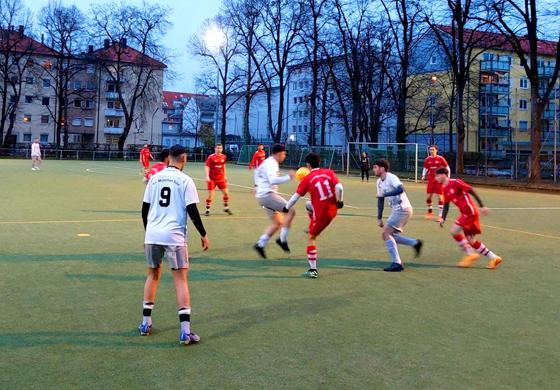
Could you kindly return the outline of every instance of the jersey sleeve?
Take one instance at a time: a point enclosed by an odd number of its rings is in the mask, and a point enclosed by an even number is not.
[[[309,190],[309,179],[307,175],[299,184],[296,190],[296,193],[302,197],[306,195],[306,194]]]
[[[143,202],[148,203],[152,203],[151,201],[152,195],[151,197],[153,190],[154,192],[154,186],[152,180],[149,180],[144,193]]]
[[[381,181],[382,180],[378,179],[376,185],[377,193],[377,197],[383,197],[383,194],[381,188]]]
[[[335,172],[331,170],[330,172],[331,180],[332,183],[334,187],[335,186],[340,183],[340,182]]]
[[[428,169],[429,167],[428,163],[428,159],[427,157],[424,161],[424,163],[423,168]]]
[[[465,192],[469,192],[472,188],[472,186],[471,186],[462,180],[461,179],[457,179],[456,182],[458,186],[461,190]]]
[[[443,156],[440,156],[441,160],[442,167],[447,167],[448,169],[449,165],[448,162],[446,160]]]
[[[212,166],[211,161],[211,156],[209,156],[206,161],[205,165],[208,167],[211,167]]]
[[[391,175],[393,176],[390,176],[390,181],[389,183],[392,188],[396,189],[400,186],[404,186],[403,185],[402,181],[395,175]]]
[[[189,204],[199,203],[199,199],[197,190],[193,180],[189,180],[186,182],[185,191],[185,207],[191,205]]]

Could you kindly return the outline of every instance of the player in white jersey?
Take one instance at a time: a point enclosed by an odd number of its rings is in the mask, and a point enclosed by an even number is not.
[[[290,252],[287,240],[288,235],[295,213],[293,208],[283,217],[283,210],[286,205],[287,201],[277,193],[278,185],[288,182],[293,179],[296,171],[290,170],[287,175],[280,176],[279,165],[286,159],[286,151],[284,145],[278,144],[273,144],[271,151],[271,156],[266,159],[255,171],[254,176],[255,184],[254,193],[257,200],[270,218],[271,223],[265,230],[255,245],[254,248],[262,258],[267,258],[264,249],[271,237],[280,229],[280,237],[275,241],[286,253]]]
[[[41,153],[39,139],[35,137],[34,141],[31,146],[31,150],[32,168],[31,168],[33,171],[38,170],[40,170],[39,165],[40,165],[42,160],[41,157]]]
[[[382,239],[384,240],[393,263],[383,270],[387,272],[400,272],[404,270],[400,256],[398,251],[397,244],[401,244],[413,247],[417,256],[419,255],[423,244],[420,240],[399,235],[403,232],[403,229],[413,214],[413,210],[409,200],[404,190],[403,184],[397,176],[388,172],[389,168],[389,163],[385,160],[379,160],[373,163],[374,174],[378,177],[377,184],[378,212],[378,226],[383,228]],[[389,206],[393,210],[385,225],[383,222],[383,211],[386,198]]]
[[[179,145],[170,148],[169,166],[150,178],[144,194],[142,213],[145,230],[145,252],[148,268],[148,276],[144,286],[143,320],[139,327],[140,334],[145,336],[151,334],[152,324],[151,313],[153,308],[161,275],[161,266],[164,255],[172,271],[176,293],[180,326],[179,340],[182,345],[200,341],[200,337],[190,329],[191,304],[187,278],[189,265],[187,246],[187,214],[200,234],[203,250],[208,250],[209,242],[197,206],[199,199],[195,184],[191,178],[182,172],[187,160],[186,150]]]

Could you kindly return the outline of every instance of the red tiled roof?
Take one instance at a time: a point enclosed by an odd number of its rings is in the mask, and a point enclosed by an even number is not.
[[[181,92],[167,91],[163,91],[163,104],[165,108],[169,108],[173,107],[173,102],[178,101],[182,98],[208,97],[207,95],[189,93]]]
[[[16,52],[21,53],[29,52],[37,55],[56,56],[56,52],[45,45],[25,35],[22,35],[17,31],[0,30],[0,48],[8,47]]]
[[[143,54],[139,51],[129,46],[123,46],[119,43],[115,43],[107,48],[102,48],[95,51],[92,53],[99,59],[106,61],[113,61],[115,62],[119,61],[119,56],[121,62],[140,65],[146,65],[164,69],[168,67],[163,63],[147,55]]]
[[[508,51],[514,51],[511,45],[503,34],[493,32],[477,31],[470,29],[465,29],[465,36],[467,40],[475,43],[476,47],[487,48],[493,47],[497,49]],[[544,56],[556,56],[556,52],[557,42],[545,40],[539,40],[537,44],[537,54]],[[520,40],[522,48],[525,53],[529,53],[530,50],[529,41],[526,37],[521,37]],[[442,31],[448,34],[452,35],[452,28],[449,26],[436,26]]]

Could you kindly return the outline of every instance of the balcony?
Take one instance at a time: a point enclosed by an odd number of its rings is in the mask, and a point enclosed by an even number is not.
[[[482,60],[480,63],[481,71],[490,71],[505,72],[509,72],[510,68],[510,63],[507,61],[486,60]]]
[[[105,95],[106,98],[109,99],[118,99],[119,97],[119,96],[118,92],[106,92]]]
[[[482,138],[486,137],[493,138],[499,138],[508,137],[511,133],[509,129],[505,127],[494,127],[490,128],[480,128],[479,132],[479,136]]]
[[[105,110],[105,116],[108,117],[124,117],[124,111],[123,109],[107,108]]]
[[[551,78],[554,72],[554,66],[539,66],[538,69],[539,77],[546,78]]]
[[[480,92],[482,93],[503,94],[509,94],[509,89],[510,91],[509,85],[505,84],[504,85],[494,84],[481,84],[480,87]]]
[[[508,116],[509,114],[509,106],[500,106],[497,105],[493,106],[484,106],[480,107],[480,115],[484,115],[503,116]]]
[[[113,127],[105,127],[104,129],[104,133],[107,134],[118,135],[122,135],[124,130],[123,128]]]

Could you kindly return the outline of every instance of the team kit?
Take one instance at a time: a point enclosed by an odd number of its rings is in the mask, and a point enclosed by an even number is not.
[[[167,261],[173,275],[180,326],[179,343],[187,345],[199,342],[201,337],[191,329],[191,307],[188,283],[189,257],[187,247],[187,221],[189,217],[199,234],[202,250],[209,250],[209,239],[197,207],[199,196],[194,180],[183,172],[187,159],[187,150],[178,144],[160,153],[160,161],[150,167],[151,153],[147,144],[140,153],[140,161],[146,183],[142,209],[142,217],[145,229],[145,252],[148,276],[145,281],[141,323],[138,328],[141,335],[146,336],[152,334],[152,312],[161,275],[163,260]],[[286,174],[280,174],[280,166],[286,158],[286,146],[274,143],[267,158],[263,145],[259,145],[248,165],[254,176],[253,196],[270,221],[253,247],[257,255],[266,260],[268,242],[279,232],[275,242],[283,252],[290,253],[288,238],[295,215],[295,204],[308,195],[305,206],[308,217],[306,255],[309,268],[303,275],[314,280],[319,277],[317,242],[321,234],[335,219],[339,210],[344,207],[344,187],[333,170],[322,168],[320,156],[310,152],[305,158],[305,166],[295,170],[288,170]],[[458,263],[458,267],[468,268],[482,256],[488,257],[487,269],[495,269],[503,260],[475,237],[481,235],[480,214],[487,215],[488,210],[472,187],[460,179],[451,178],[448,164],[435,145],[429,148],[429,154],[424,163],[422,179],[427,181],[426,219],[434,218],[432,199],[435,194],[438,200],[437,222],[444,227],[451,202],[461,213],[450,229],[451,236],[465,255]],[[411,246],[416,257],[421,254],[423,243],[420,239],[404,236],[404,229],[414,212],[401,180],[391,172],[389,160],[380,159],[372,163],[373,172],[377,179],[377,221],[391,261],[384,272],[402,272],[405,268],[398,249],[398,245]],[[231,216],[225,155],[221,144],[217,144],[213,153],[207,159],[204,167],[208,193],[204,215],[211,216],[215,189],[222,193],[223,212]],[[287,200],[279,192],[279,186],[296,179],[299,183],[293,195]],[[383,215],[386,204],[392,212],[384,221]]]

